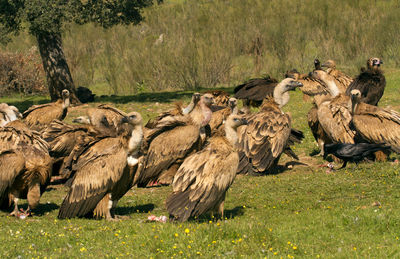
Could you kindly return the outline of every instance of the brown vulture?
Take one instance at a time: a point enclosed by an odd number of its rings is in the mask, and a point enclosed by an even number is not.
[[[214,105],[220,106],[224,106],[224,107],[228,106],[229,101],[230,97],[228,93],[224,91],[220,90],[211,90],[213,91],[208,91],[205,93],[209,93],[213,95]]]
[[[238,115],[233,114],[227,118],[225,125],[225,136],[217,136],[210,138],[204,148],[200,151],[191,155],[185,159],[175,176],[173,182],[173,191],[166,201],[166,207],[172,221],[186,221],[191,217],[197,217],[211,211],[217,211],[223,217],[225,196],[228,189],[232,184],[236,176],[236,171],[239,161],[238,155],[236,150],[237,140],[237,127],[246,123],[245,119]]]
[[[144,170],[140,172],[134,182],[140,187],[145,187],[151,182],[156,181],[163,173],[166,183],[170,182],[185,157],[191,153],[196,151],[201,147],[205,140],[205,127],[210,121],[212,112],[210,108],[213,102],[213,98],[211,94],[204,94],[192,112],[184,116],[179,116],[171,117],[159,123],[157,127],[147,132],[145,143],[149,146],[145,148],[146,152]]]
[[[48,144],[40,137],[39,133],[32,131],[21,121],[16,120],[9,123],[4,127],[0,129],[0,209],[8,209],[14,202],[14,209],[11,214],[19,217],[18,204],[18,199],[27,199],[28,203],[28,209],[22,214],[29,215],[31,210],[35,209],[39,203],[40,197],[49,182],[51,174],[52,159],[50,157],[48,151]]]
[[[336,84],[334,78],[324,71],[320,70],[315,70],[312,74],[312,76],[324,82],[327,86],[331,96],[325,98],[318,106],[317,114],[319,123],[327,137],[331,140],[332,143],[354,143],[355,132],[351,129],[350,124],[352,118],[351,114],[350,97],[341,93]],[[323,150],[323,145],[320,149]]]
[[[352,124],[357,134],[357,138],[369,143],[378,144],[385,143],[390,145],[393,150],[400,153],[400,113],[393,110],[385,109],[361,102],[362,98],[362,94],[359,90],[355,89],[351,91],[352,111]]]
[[[188,106],[184,108],[180,103],[176,103],[175,105],[176,105],[175,109],[161,113],[160,115],[153,119],[150,119],[145,126],[146,128],[151,129],[155,128],[160,121],[169,117],[178,116],[183,116],[190,113],[194,108],[196,105],[200,100],[201,95],[198,93],[193,93],[191,101]]]
[[[66,117],[68,108],[70,104],[70,97],[69,99],[70,94],[68,90],[64,89],[61,94],[62,98],[56,102],[39,105],[35,105],[31,107],[23,113],[23,117],[28,126],[32,129],[40,131],[44,129],[48,125],[55,119],[62,120]]]
[[[292,78],[286,78],[279,83],[275,88],[273,97],[268,97],[264,100],[259,112],[248,116],[248,125],[240,127],[238,131],[239,139],[239,156],[240,160],[237,172],[246,174],[261,173],[266,173],[277,164],[281,155],[287,148],[289,142],[289,138],[291,134],[291,120],[289,115],[284,113],[281,109],[289,100],[289,95],[288,91],[293,90],[298,87],[303,85]]]
[[[335,61],[331,60],[328,60],[323,64],[320,66],[326,68],[326,72],[333,77],[338,88],[341,93],[345,93],[349,85],[353,82],[353,78],[340,71],[336,69],[336,65]]]
[[[237,103],[237,99],[235,98],[229,98],[228,105],[226,108],[213,112],[212,117],[209,123],[210,128],[211,132],[211,136],[217,132],[224,131],[223,129],[223,125],[227,117],[231,114],[237,114],[238,112]]]
[[[137,169],[141,165],[138,152],[143,138],[142,118],[140,114],[136,112],[131,112],[127,116],[122,118],[120,123],[121,127],[117,137],[108,137],[88,144],[74,163],[72,169],[75,173],[69,182],[70,189],[61,206],[58,217],[62,219],[67,218],[90,216],[97,218],[105,218],[110,221],[115,218],[113,211],[118,201],[133,185],[133,179]]]
[[[0,127],[2,127],[6,125],[7,123],[18,119],[22,119],[22,116],[18,109],[14,106],[11,106],[5,103],[0,103]]]
[[[362,69],[361,73],[354,80],[349,86],[346,91],[346,95],[350,95],[352,90],[357,89],[361,92],[361,102],[376,106],[383,95],[386,84],[385,76],[379,66],[384,63],[378,58],[369,58],[367,62],[367,69]]]
[[[69,176],[69,170],[63,170],[67,166],[66,161],[68,161],[71,154],[72,153],[88,143],[108,136],[115,136],[116,132],[114,128],[111,127],[107,129],[106,125],[100,128],[90,125],[70,125],[58,120],[55,120],[43,131],[42,136],[49,144],[49,154],[54,158],[53,169],[53,175],[60,174],[62,179],[67,179]],[[104,123],[108,123],[104,116]],[[62,171],[59,171],[61,167]]]

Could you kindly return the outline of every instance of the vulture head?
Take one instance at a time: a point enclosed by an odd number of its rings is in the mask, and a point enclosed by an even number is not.
[[[192,97],[192,101],[195,105],[200,101],[201,95],[201,94],[197,92],[193,94]]]
[[[280,84],[283,84],[284,88],[283,87],[283,92],[292,91],[293,91],[298,87],[302,87],[303,85],[302,83],[297,81],[292,78],[286,78],[282,80]]]
[[[356,89],[352,89],[354,90],[351,90],[350,94],[351,98],[352,109],[352,113],[353,115],[357,104],[359,103],[361,98],[361,94],[360,90]]]
[[[243,125],[247,125],[248,123],[245,117],[240,115],[233,114],[229,116],[228,117],[225,122],[226,127],[232,128],[232,129],[236,130],[239,126]]]
[[[213,100],[213,95],[209,93],[204,94],[201,98],[201,101],[205,106],[210,107],[212,106],[210,105],[212,105],[214,101]]]
[[[335,61],[331,60],[327,60],[326,62],[321,65],[321,67],[324,67],[330,69],[328,68],[333,69],[337,68],[336,67],[336,65]]]
[[[73,119],[72,122],[76,123],[85,124],[91,124],[91,122],[88,116],[80,116],[78,117]]]
[[[142,116],[137,112],[131,112],[125,116],[121,119],[121,124],[126,123],[133,126],[137,126],[142,124]]]
[[[238,102],[236,98],[232,97],[230,99],[229,97],[228,105],[230,108],[232,112],[237,106],[237,102]]]
[[[62,91],[61,95],[63,100],[67,99],[68,97],[69,99],[70,93],[67,89],[65,89],[63,90]]]
[[[381,59],[374,57],[372,57],[368,59],[367,64],[368,69],[378,69],[383,62]]]

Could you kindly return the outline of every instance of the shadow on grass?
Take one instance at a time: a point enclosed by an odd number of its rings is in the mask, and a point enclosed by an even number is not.
[[[216,90],[214,89],[226,91],[230,94],[234,93],[233,92],[233,88],[203,88],[198,90],[188,91],[184,91],[180,90],[178,91],[164,92],[142,93],[134,95],[119,96],[115,95],[106,96],[104,95],[95,97],[95,102],[102,103],[106,103],[125,104],[131,102],[153,102],[166,103],[173,102],[185,98],[190,98],[194,92],[198,92],[202,93],[207,91]],[[8,101],[4,100],[10,105],[14,105],[22,112],[26,110],[31,106],[50,102],[49,97],[43,96],[27,96],[26,98],[14,99]]]
[[[244,210],[243,206],[236,206],[236,207],[232,209],[224,210],[224,218],[229,219],[227,220],[232,219],[244,215]],[[214,217],[211,217],[211,214],[209,213],[206,214],[201,216],[197,218],[190,218],[190,221],[202,222],[206,222],[218,220],[220,219],[220,216],[214,213]]]
[[[148,204],[141,205],[135,206],[117,207],[115,209],[115,214],[118,215],[127,215],[135,213],[147,213],[154,210],[155,206],[154,204],[150,203]]]

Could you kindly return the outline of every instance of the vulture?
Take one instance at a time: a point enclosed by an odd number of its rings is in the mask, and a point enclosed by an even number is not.
[[[345,168],[348,162],[354,162],[357,164],[367,158],[373,158],[375,152],[388,150],[392,148],[388,145],[380,144],[358,143],[354,144],[344,143],[340,143],[338,144],[326,144],[324,147],[324,158],[325,160],[328,154],[332,154],[338,158],[344,161],[343,166],[339,169]]]
[[[367,69],[362,69],[361,73],[354,80],[349,86],[346,91],[346,95],[350,95],[352,90],[358,89],[361,93],[361,102],[376,106],[383,95],[386,84],[385,76],[379,66],[384,63],[378,58],[369,58],[367,62]]]
[[[174,104],[176,105],[175,109],[161,113],[160,115],[153,119],[150,119],[146,125],[145,126],[146,128],[151,129],[155,128],[160,121],[167,118],[177,116],[182,116],[188,114],[193,110],[196,105],[200,100],[201,95],[198,93],[194,93],[192,96],[191,101],[187,107],[183,108],[181,104],[179,103]]]
[[[239,156],[240,160],[237,172],[254,174],[265,173],[276,165],[282,153],[286,150],[289,143],[289,138],[291,134],[291,119],[289,115],[284,113],[281,108],[289,102],[289,95],[288,91],[293,90],[297,87],[302,86],[301,83],[291,78],[286,78],[279,83],[275,88],[273,97],[268,97],[264,100],[259,112],[248,116],[248,125],[240,127],[238,131],[239,139]]]
[[[75,172],[73,178],[67,183],[70,187],[68,194],[64,199],[60,208],[58,216],[61,219],[77,217],[92,216],[96,218],[105,218],[108,220],[112,220],[116,218],[113,211],[119,199],[132,187],[134,175],[141,164],[139,156],[139,151],[143,137],[142,118],[140,114],[136,112],[131,112],[127,116],[122,118],[120,122],[121,127],[117,137],[109,137],[98,140],[88,144],[74,163],[72,168]]]
[[[94,126],[99,129],[108,130],[112,128],[117,131],[122,118],[123,118],[127,115],[124,112],[118,109],[107,104],[101,104],[95,108],[89,108],[87,112],[88,116],[82,116],[75,119],[72,121],[74,122],[86,124],[90,124]]]
[[[183,222],[192,217],[197,217],[211,211],[212,213],[217,210],[223,219],[225,195],[228,189],[232,184],[236,176],[236,170],[239,162],[239,158],[236,149],[238,138],[236,130],[238,126],[246,123],[245,119],[238,115],[232,114],[227,119],[225,123],[225,136],[219,136],[211,137],[205,146],[202,150],[187,157],[179,168],[173,180],[173,191],[166,200],[166,207],[172,221],[178,221]]]
[[[351,105],[350,97],[341,93],[336,84],[334,78],[324,71],[320,70],[316,70],[312,72],[312,76],[324,82],[327,86],[331,96],[325,98],[318,106],[317,111],[318,122],[326,135],[330,140],[329,142],[336,143],[348,143],[353,144],[354,142],[355,132],[351,129],[350,124],[352,118],[350,105]]]
[[[351,101],[352,125],[356,132],[356,139],[373,144],[378,144],[385,143],[391,146],[392,150],[400,153],[400,113],[393,110],[385,109],[362,102],[362,95],[360,91],[356,89],[351,91]]]
[[[276,79],[274,79],[267,75],[263,78],[259,78],[251,79],[247,81],[242,84],[235,87],[234,90],[234,96],[235,98],[243,100],[243,108],[246,113],[249,113],[250,109],[250,105],[253,106],[260,106],[265,97],[273,95],[274,89],[278,82]]]
[[[84,145],[97,139],[100,139],[109,136],[115,136],[116,134],[115,130],[111,128],[106,132],[106,125],[100,128],[90,125],[70,125],[58,120],[54,120],[44,131],[42,134],[43,139],[49,144],[49,154],[54,158],[53,169],[53,175],[60,173],[63,179],[67,179],[69,176],[69,171],[61,170],[60,172],[60,168],[63,169],[67,166],[67,162],[69,157],[73,151],[76,151]],[[103,123],[108,123],[104,116]]]
[[[353,79],[353,78],[340,71],[336,69],[336,62],[332,60],[328,60],[323,64],[320,66],[326,68],[326,72],[333,77],[338,88],[341,93],[345,93],[348,86],[352,83]]]
[[[7,123],[18,119],[22,119],[22,116],[19,111],[15,106],[11,106],[5,103],[0,103],[0,127],[2,127],[6,125]]]
[[[213,112],[212,117],[209,123],[211,134],[212,135],[218,131],[223,131],[223,127],[222,126],[224,123],[227,117],[231,114],[238,114],[237,101],[237,99],[232,97],[233,98],[229,98],[228,105],[226,108]]]
[[[158,179],[162,173],[164,175],[165,181],[170,182],[173,178],[173,176],[185,157],[196,150],[200,149],[205,140],[205,131],[204,127],[208,124],[211,118],[212,112],[210,108],[213,102],[213,98],[211,94],[205,93],[195,107],[192,112],[184,116],[179,116],[171,117],[161,123],[155,128],[146,133],[146,140],[148,147],[144,148],[146,150],[145,163],[143,170],[139,173],[135,179],[135,183],[140,187],[146,187],[149,183]]]
[[[35,105],[31,107],[23,113],[23,117],[26,123],[31,129],[40,131],[42,130],[55,119],[62,120],[66,117],[68,108],[70,104],[70,94],[68,90],[64,89],[61,94],[62,98],[56,102],[39,105]]]
[[[18,209],[18,203],[19,199],[27,199],[28,203],[28,207],[26,211],[21,214],[30,215],[31,210],[35,209],[39,203],[40,197],[50,180],[51,173],[52,161],[48,152],[48,144],[40,137],[39,133],[32,131],[21,121],[16,120],[9,123],[4,127],[0,129],[0,209],[7,209],[14,203],[14,209],[10,215],[19,216],[21,215]]]
[[[228,106],[230,97],[228,93],[224,91],[220,90],[211,90],[213,91],[208,91],[205,93],[209,93],[213,95],[214,105],[220,106],[224,106],[224,107]]]

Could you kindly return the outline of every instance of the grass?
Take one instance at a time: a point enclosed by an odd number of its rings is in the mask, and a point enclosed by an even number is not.
[[[100,220],[82,219],[60,220],[56,218],[59,207],[67,189],[60,185],[50,185],[42,197],[40,204],[33,217],[23,220],[8,217],[8,212],[0,212],[0,224],[2,232],[0,236],[0,257],[22,258],[119,257],[149,258],[188,257],[275,258],[369,258],[400,257],[400,187],[399,164],[392,161],[399,157],[393,154],[391,161],[379,163],[363,163],[357,167],[351,164],[344,170],[326,173],[324,169],[317,166],[324,161],[319,157],[310,157],[316,146],[306,122],[306,115],[311,105],[303,101],[301,92],[291,92],[291,102],[284,108],[292,114],[293,126],[304,131],[306,140],[295,147],[295,151],[307,166],[297,164],[290,170],[285,170],[279,174],[259,177],[238,176],[227,194],[225,205],[226,220],[214,221],[208,217],[180,224],[146,223],[147,215],[167,215],[164,204],[165,199],[171,191],[171,187],[148,188],[144,189],[133,188],[118,203],[117,214],[130,215],[131,219],[115,222]],[[172,106],[171,102],[179,100],[189,101],[190,92],[170,92],[119,97],[99,97],[96,102],[109,102],[123,110],[138,110],[147,119]],[[380,106],[390,105],[400,111],[397,101],[400,71],[387,69],[386,76],[388,84]],[[18,97],[5,99],[21,108],[45,101],[45,97],[25,100]],[[72,108],[66,120],[70,122],[72,117],[84,113],[84,109],[98,103]],[[292,161],[282,156],[280,166]]]

